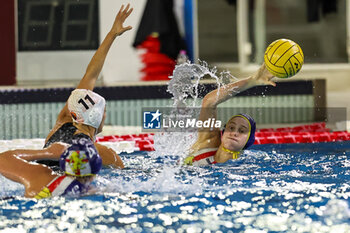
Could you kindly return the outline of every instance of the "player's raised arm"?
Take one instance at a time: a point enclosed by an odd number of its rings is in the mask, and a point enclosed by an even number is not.
[[[88,66],[86,72],[84,76],[78,85],[76,89],[86,89],[93,90],[97,79],[101,71],[105,61],[105,59],[110,48],[116,37],[121,35],[125,32],[133,28],[130,26],[124,27],[123,24],[126,19],[132,12],[133,8],[131,8],[129,3],[124,9],[124,5],[122,5],[116,17],[112,27],[110,31],[105,38],[95,53]]]
[[[217,107],[220,103],[224,102],[239,93],[252,87],[260,85],[269,85],[276,86],[276,84],[270,80],[274,77],[266,68],[264,63],[257,72],[253,75],[245,79],[240,80],[236,82],[231,83],[220,88],[214,90],[206,95],[203,99],[202,105],[202,109],[200,115],[200,120],[204,121],[210,118],[215,118],[216,116]]]

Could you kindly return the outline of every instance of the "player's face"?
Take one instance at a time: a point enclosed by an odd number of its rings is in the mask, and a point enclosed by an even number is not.
[[[232,119],[227,123],[224,134],[223,135],[221,140],[223,144],[224,147],[230,150],[234,151],[238,151],[242,150],[244,146],[245,146],[249,137],[250,129],[249,124],[246,119],[238,116]]]

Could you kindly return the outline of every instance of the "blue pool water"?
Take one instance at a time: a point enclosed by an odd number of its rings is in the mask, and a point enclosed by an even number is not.
[[[62,197],[36,201],[37,200],[22,198],[23,188],[19,185],[0,177],[1,190],[0,195],[0,232],[151,232],[338,232],[350,232],[350,142],[305,144],[263,145],[255,146],[244,154],[240,159],[223,164],[205,167],[183,167],[178,165],[179,156],[161,156],[154,153],[141,152],[121,155],[127,168],[123,170],[114,170],[105,168],[95,182],[100,194],[76,199],[74,198]],[[16,196],[13,198],[5,199],[9,196]]]

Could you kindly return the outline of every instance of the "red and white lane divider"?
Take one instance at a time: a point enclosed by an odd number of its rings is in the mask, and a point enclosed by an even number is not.
[[[346,141],[350,140],[350,133],[346,131],[339,131],[331,132],[331,130],[327,128],[325,123],[316,123],[312,124],[304,125],[294,127],[276,128],[278,129],[268,128],[257,130],[255,137],[255,144],[270,144],[293,143],[310,143],[325,142]],[[118,153],[124,152],[145,151],[150,151],[154,150],[154,142],[153,138],[154,134],[150,133],[146,133],[142,134],[136,134],[117,136],[117,135],[98,137],[97,141],[110,147]]]
[[[153,151],[154,149],[154,142],[153,138],[154,134],[149,133],[145,134],[134,134],[118,136],[118,135],[105,136],[101,137],[97,137],[96,143],[97,142],[98,142],[107,146],[115,150],[117,153],[126,152],[130,153],[136,151]]]

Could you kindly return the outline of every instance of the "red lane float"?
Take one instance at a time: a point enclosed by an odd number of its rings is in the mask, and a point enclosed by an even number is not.
[[[279,128],[275,129],[271,128],[263,129],[258,130],[255,135],[255,144],[271,144],[294,143],[309,143],[326,142],[345,141],[350,140],[350,134],[346,131],[339,131],[331,132],[331,129],[326,128],[326,124],[324,122],[320,123],[316,123],[312,124],[293,127]]]
[[[153,145],[154,145],[153,134],[151,133],[147,133],[143,134],[139,134],[123,135],[120,136],[116,135],[105,136],[101,137],[97,137],[96,142],[116,142],[116,143],[124,141],[134,141],[135,143],[135,150],[140,151],[153,151],[154,149]]]
[[[339,131],[331,132],[331,130],[327,128],[325,122],[321,123],[317,123],[292,127],[278,128],[276,129],[272,128],[268,128],[257,130],[255,137],[255,144],[271,144],[294,143],[309,143],[326,142],[345,141],[350,140],[350,133],[346,131]],[[135,142],[135,150],[146,151],[154,151],[154,142],[153,138],[154,134],[150,133],[145,133],[143,134],[139,134],[123,135],[121,136],[115,135],[100,137],[97,138],[96,142],[110,142],[133,141]]]

